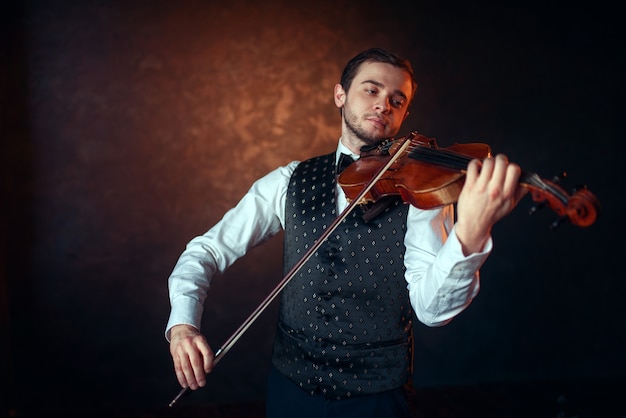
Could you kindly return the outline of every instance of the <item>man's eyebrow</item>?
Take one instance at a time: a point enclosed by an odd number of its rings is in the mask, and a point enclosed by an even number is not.
[[[367,80],[365,80],[360,84],[364,84],[369,83],[374,85],[380,88],[384,88],[385,87],[384,84],[378,81],[369,79]],[[404,99],[408,99],[405,93],[400,90],[395,90],[394,93],[399,95],[403,97]]]

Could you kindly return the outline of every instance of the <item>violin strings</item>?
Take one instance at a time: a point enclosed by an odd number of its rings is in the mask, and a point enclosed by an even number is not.
[[[475,157],[472,157],[447,150],[444,150],[423,145],[410,145],[407,152],[409,157],[414,159],[448,168],[455,170],[466,170],[468,163]],[[547,191],[552,195],[559,199],[566,205],[569,198],[558,188],[549,183],[546,183],[541,177],[534,173],[521,172],[520,182],[525,183],[543,190]]]
[[[472,157],[470,157],[447,150],[436,149],[421,145],[409,146],[409,157],[414,159],[439,165],[456,170],[463,170],[467,168],[467,164],[471,161]]]
[[[541,177],[534,173],[530,174],[523,172],[521,178],[525,179],[525,182],[540,189],[549,191],[553,195],[560,199],[563,204],[567,204],[568,200],[568,196],[564,195],[561,190],[544,181]]]

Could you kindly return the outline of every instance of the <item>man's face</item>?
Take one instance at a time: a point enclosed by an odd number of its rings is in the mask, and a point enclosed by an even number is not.
[[[407,109],[412,95],[412,85],[410,75],[405,71],[389,64],[368,62],[362,64],[347,93],[339,84],[335,90],[335,101],[338,107],[343,107],[343,135],[350,136],[352,141],[358,141],[369,145],[394,136],[399,130],[402,123],[408,114]]]

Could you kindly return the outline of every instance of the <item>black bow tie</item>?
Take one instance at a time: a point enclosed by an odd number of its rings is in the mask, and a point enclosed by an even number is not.
[[[337,176],[346,168],[355,161],[352,156],[347,154],[341,153],[339,160],[336,167],[336,174]]]

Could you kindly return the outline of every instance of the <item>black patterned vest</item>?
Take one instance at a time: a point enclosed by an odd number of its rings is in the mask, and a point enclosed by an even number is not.
[[[366,224],[359,208],[355,208],[282,290],[277,333],[274,343],[272,360],[275,367],[309,394],[321,393],[329,399],[340,399],[363,394],[377,393],[399,387],[410,381],[412,312],[404,275],[404,239],[408,207],[399,200]],[[308,249],[337,216],[335,200],[335,153],[300,162],[293,174],[287,192],[285,222],[284,268],[285,274],[299,261]]]

